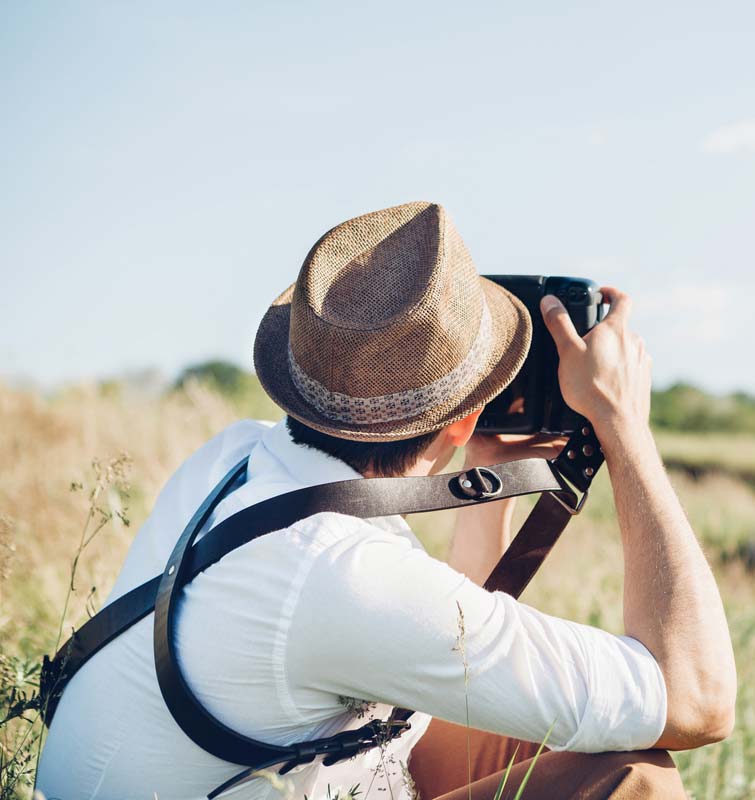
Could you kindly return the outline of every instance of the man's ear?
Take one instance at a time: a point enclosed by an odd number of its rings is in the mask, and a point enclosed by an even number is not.
[[[474,432],[475,426],[483,408],[481,408],[460,419],[448,426],[446,430],[449,442],[456,447],[464,447]]]

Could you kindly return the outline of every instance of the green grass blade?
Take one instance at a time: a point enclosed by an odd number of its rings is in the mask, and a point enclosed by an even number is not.
[[[547,732],[536,753],[532,759],[530,765],[514,798],[514,800],[521,800],[525,788],[537,761],[555,725],[555,719]]]
[[[519,749],[519,745],[518,743],[505,770],[496,792],[494,796],[494,800],[501,800],[501,796],[507,782],[517,754]]]

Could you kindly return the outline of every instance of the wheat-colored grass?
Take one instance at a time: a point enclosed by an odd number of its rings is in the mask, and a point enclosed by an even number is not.
[[[739,475],[755,485],[755,435],[748,433],[683,433],[668,431],[658,431],[655,436],[660,449],[667,461],[699,468],[705,471],[720,471],[734,475]]]

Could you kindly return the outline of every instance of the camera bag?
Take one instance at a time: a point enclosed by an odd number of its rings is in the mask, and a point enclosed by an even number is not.
[[[485,589],[504,591],[518,598],[572,517],[581,511],[591,482],[604,458],[592,429],[587,423],[573,434],[562,452],[552,461],[534,458],[426,477],[356,479],[308,487],[276,496],[241,510],[216,525],[195,544],[198,535],[223,497],[243,482],[248,458],[244,458],[226,474],[197,510],[176,543],[163,573],[136,587],[109,604],[79,628],[51,659],[44,657],[40,686],[41,709],[45,724],[49,726],[65,686],[84,663],[125,630],[154,611],[154,652],[158,684],[169,711],[185,733],[199,746],[219,758],[244,767],[243,771],[208,794],[210,800],[256,771],[278,765],[280,774],[323,755],[327,766],[389,741],[410,727],[411,709],[395,709],[388,720],[374,720],[361,727],[317,740],[283,746],[269,745],[238,733],[210,714],[189,688],[178,665],[173,630],[177,604],[183,586],[228,553],[258,537],[285,528],[306,517],[328,511],[366,518],[457,508],[529,494],[541,494],[522,527],[485,583]],[[583,493],[579,500],[575,488]]]

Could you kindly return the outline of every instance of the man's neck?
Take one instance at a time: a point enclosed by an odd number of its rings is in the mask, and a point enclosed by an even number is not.
[[[437,438],[422,452],[414,465],[403,473],[403,477],[419,477],[441,473],[448,465],[454,456],[456,448],[448,442],[442,431]],[[365,478],[380,477],[373,470],[369,469],[361,472]]]

